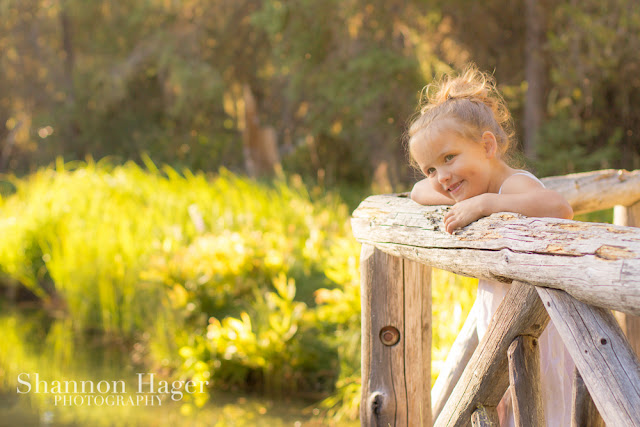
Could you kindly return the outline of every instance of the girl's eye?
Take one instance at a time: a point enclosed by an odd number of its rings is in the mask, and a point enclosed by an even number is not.
[[[445,161],[447,162],[452,160],[455,156],[456,155],[450,154],[445,156]]]
[[[434,169],[436,168],[429,168],[428,170],[427,168],[426,175],[429,176],[430,176],[434,174],[436,170]]]

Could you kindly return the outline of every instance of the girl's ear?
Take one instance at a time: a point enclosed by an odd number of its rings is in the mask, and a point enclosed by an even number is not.
[[[482,143],[486,152],[487,158],[492,158],[496,157],[498,150],[498,146],[496,138],[493,133],[489,131],[485,131],[482,135]]]

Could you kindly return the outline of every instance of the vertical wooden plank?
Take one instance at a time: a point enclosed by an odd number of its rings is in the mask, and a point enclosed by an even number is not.
[[[362,396],[360,413],[362,426],[402,426],[427,425],[431,424],[430,399],[431,306],[430,268],[386,254],[368,245],[363,245],[361,255],[362,351]]]
[[[640,357],[640,317],[618,312],[614,313],[632,348],[637,356]],[[622,206],[615,206],[614,211],[614,224],[619,225],[635,227],[640,227],[640,202],[638,202],[633,205],[628,207]]]
[[[515,425],[519,427],[530,426],[542,426],[546,424],[545,419],[540,377],[540,353],[537,339],[530,336],[518,336],[511,344],[508,350],[509,374],[515,421]]]
[[[373,402],[369,402],[373,393],[370,379],[372,356],[373,337],[371,313],[372,297],[372,291],[369,277],[376,272],[373,267],[371,273],[369,264],[373,264],[373,246],[363,244],[361,248],[360,260],[361,280],[361,384],[360,420],[362,426],[372,426],[372,413],[376,408],[371,408]]]
[[[538,287],[537,289],[546,309],[581,375],[600,414],[607,424],[613,426],[640,426],[640,364],[618,324],[609,310],[588,305],[574,299],[564,291]]]
[[[405,362],[406,382],[408,401],[408,426],[432,426],[431,401],[431,339],[432,335],[431,276],[431,268],[425,265],[404,259],[405,312]]]
[[[578,370],[574,369],[572,397],[571,427],[605,427],[604,421],[600,415],[594,403]]]
[[[472,413],[471,420],[472,427],[498,427],[500,426],[498,413],[496,407],[486,407],[482,405]]]
[[[360,412],[362,426],[395,426],[398,420],[397,412],[407,412],[402,406],[402,401],[398,403],[393,377],[403,373],[393,371],[392,352],[403,352],[403,346],[389,346],[382,343],[381,338],[382,329],[387,326],[402,331],[404,327],[399,311],[405,301],[402,292],[402,259],[389,256],[369,245],[363,245],[361,253],[361,265],[362,343],[362,396]]]

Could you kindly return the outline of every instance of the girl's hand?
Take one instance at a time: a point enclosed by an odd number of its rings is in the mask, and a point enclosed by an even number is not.
[[[449,212],[446,213],[444,217],[444,224],[446,232],[452,234],[455,229],[461,228],[482,217],[486,216],[487,198],[488,194],[481,194],[462,201],[461,201],[453,205]]]
[[[536,188],[531,191],[519,193],[484,193],[456,203],[444,217],[444,224],[446,232],[452,234],[454,230],[461,228],[482,217],[499,212],[513,212],[532,217],[542,217],[572,219],[574,211],[564,197],[555,191],[542,188]]]

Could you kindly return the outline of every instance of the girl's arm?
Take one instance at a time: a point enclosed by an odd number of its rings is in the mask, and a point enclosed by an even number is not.
[[[411,199],[420,204],[433,206],[436,205],[453,205],[454,201],[452,198],[448,197],[441,193],[437,192],[427,178],[425,178],[415,184],[411,192]]]
[[[573,219],[573,210],[563,196],[552,190],[546,189],[538,182],[524,175],[514,175],[505,180],[501,194],[487,193],[472,197],[455,204],[445,216],[445,230],[451,234],[456,228],[461,228],[482,217],[499,212],[513,212],[532,217],[547,217],[569,219]]]

